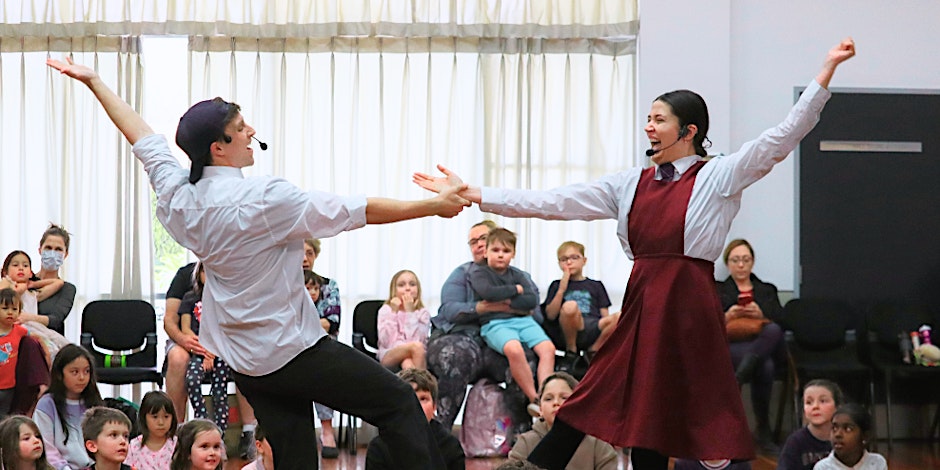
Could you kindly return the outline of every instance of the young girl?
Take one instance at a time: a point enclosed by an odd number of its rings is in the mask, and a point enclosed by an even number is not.
[[[11,288],[2,288],[0,292],[0,417],[5,416],[10,412],[13,400],[16,382],[16,368],[18,360],[20,343],[23,337],[27,336],[28,332],[24,327],[18,324],[21,304],[19,295]]]
[[[44,448],[41,434],[35,422],[24,416],[11,416],[0,422],[0,449],[2,468],[8,470],[53,470],[48,462]]]
[[[863,470],[888,470],[886,460],[880,454],[867,452],[866,447],[871,435],[872,418],[870,413],[863,407],[857,404],[847,404],[838,408],[832,418],[831,424],[832,428],[831,437],[833,450],[829,455],[814,466],[814,470],[839,470],[849,468]]]
[[[41,280],[37,278],[31,269],[31,260],[27,253],[21,250],[12,251],[5,259],[2,268],[2,279],[0,279],[0,289],[9,287],[14,289],[21,297],[23,312],[34,314],[38,314],[38,302],[44,300],[57,292],[64,285],[64,281],[60,279],[49,279]]]
[[[203,419],[194,419],[181,426],[178,432],[178,441],[169,470],[222,470],[223,466],[222,450],[224,446],[220,429],[211,421]]]
[[[430,314],[421,301],[421,290],[419,281],[413,271],[403,270],[396,273],[391,280],[389,298],[378,312],[378,349],[377,356],[382,365],[391,368],[401,367],[403,369],[413,368],[426,369],[426,346],[429,332]]]
[[[151,391],[143,396],[138,414],[138,421],[142,434],[131,440],[129,446],[125,464],[132,466],[139,470],[165,470],[169,469],[175,447],[177,442],[176,433],[178,421],[172,401],[164,391]]]
[[[68,344],[60,350],[54,360],[51,371],[51,381],[48,391],[40,399],[32,416],[42,435],[50,465],[60,469],[66,466],[70,468],[82,468],[95,462],[86,453],[81,428],[81,421],[85,411],[90,407],[102,405],[102,401],[97,385],[93,358],[85,349],[78,345]]]
[[[509,455],[510,460],[525,460],[531,452],[553,426],[557,411],[570,395],[579,382],[574,377],[565,372],[556,372],[545,379],[541,386],[538,398],[541,416],[537,422],[532,426],[532,430],[524,433],[519,436]],[[614,448],[609,444],[588,435],[584,437],[566,468],[571,469],[578,469],[613,470],[618,468],[618,455]]]
[[[202,392],[202,383],[206,373],[210,376],[214,415],[214,420],[223,433],[227,427],[229,415],[229,410],[227,392],[230,370],[227,364],[219,358],[209,352],[205,357],[193,353],[185,376],[188,394],[193,407],[194,413],[197,418],[207,418],[208,414]],[[179,309],[182,332],[187,335],[198,335],[201,317],[202,301],[202,294],[205,283],[205,271],[202,263],[197,263],[193,275],[193,289],[183,296]]]
[[[257,426],[255,431],[257,458],[253,461],[242,467],[241,470],[274,470],[273,457],[273,452],[271,447],[261,426]]]
[[[46,367],[50,363],[57,352],[69,342],[64,336],[36,320],[38,313],[38,303],[48,299],[59,292],[66,282],[58,278],[39,279],[32,271],[30,258],[24,251],[17,250],[10,253],[4,261],[2,268],[2,278],[0,278],[0,289],[10,287],[20,296],[20,310],[21,318],[20,322],[33,338],[40,342],[46,355]]]
[[[831,430],[831,420],[836,410],[843,402],[843,393],[837,384],[828,380],[818,379],[807,382],[803,393],[804,421],[807,425],[790,434],[784,445],[778,460],[778,470],[811,470],[816,463],[828,455],[832,448],[830,440]]]

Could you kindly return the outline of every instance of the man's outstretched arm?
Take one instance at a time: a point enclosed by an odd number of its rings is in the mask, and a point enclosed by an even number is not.
[[[54,68],[62,73],[83,83],[92,91],[114,123],[132,145],[142,138],[155,133],[148,124],[129,105],[109,88],[104,83],[95,71],[85,66],[73,63],[70,57],[64,62],[47,58],[47,65]]]
[[[466,188],[462,186],[445,188],[435,197],[423,200],[413,201],[405,201],[393,199],[373,197],[367,198],[366,219],[368,224],[383,224],[437,215],[446,218],[454,217],[465,207],[470,203],[456,194]]]
[[[447,218],[454,217],[465,207],[469,206],[471,202],[460,196],[461,192],[466,190],[467,186],[454,175],[438,179],[436,188],[438,193],[434,198],[416,201],[403,201],[392,199],[373,197],[367,199],[366,218],[368,224],[382,224],[435,215]]]

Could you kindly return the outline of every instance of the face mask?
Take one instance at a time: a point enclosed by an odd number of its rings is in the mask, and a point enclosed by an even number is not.
[[[45,250],[41,252],[41,259],[42,269],[49,271],[56,271],[60,268],[64,261],[64,253],[52,250]]]

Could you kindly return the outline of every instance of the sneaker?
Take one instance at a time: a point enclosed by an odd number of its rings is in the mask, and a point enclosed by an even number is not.
[[[566,351],[563,357],[556,360],[556,371],[560,371],[570,373],[574,370],[575,364],[581,356],[576,352],[570,351]]]
[[[527,413],[534,418],[540,418],[541,416],[541,411],[539,406],[535,403],[529,403],[527,406]]]
[[[254,461],[256,458],[256,450],[254,432],[253,431],[242,431],[237,448],[237,452],[240,458],[247,461]]]

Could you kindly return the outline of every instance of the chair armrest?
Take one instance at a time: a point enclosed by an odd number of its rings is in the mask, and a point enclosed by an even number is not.
[[[93,342],[91,333],[81,333],[80,341],[80,345],[90,352],[92,351],[92,344]]]
[[[364,334],[355,332],[352,335],[352,339],[353,347],[357,350],[364,353],[367,351],[365,347],[364,340]]]
[[[157,335],[154,333],[146,333],[145,338],[145,348],[158,345],[157,344]]]

